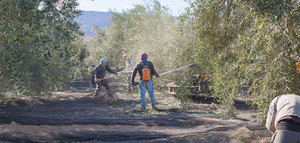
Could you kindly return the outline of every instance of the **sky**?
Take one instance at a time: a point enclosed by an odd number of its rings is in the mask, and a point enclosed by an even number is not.
[[[110,10],[114,11],[115,12],[122,12],[123,10],[130,9],[134,7],[134,5],[141,4],[145,4],[145,0],[78,0],[79,4],[78,9],[82,10],[95,11],[99,11],[106,12]],[[158,0],[162,5],[163,6],[167,7],[172,15],[177,16],[181,14],[179,13],[183,13],[185,8],[188,7],[188,3],[183,0]]]

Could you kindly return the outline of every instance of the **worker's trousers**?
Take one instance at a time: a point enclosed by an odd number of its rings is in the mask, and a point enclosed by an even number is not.
[[[152,78],[150,81],[146,81],[140,80],[139,82],[139,86],[141,101],[141,107],[146,107],[146,101],[145,97],[146,91],[147,89],[150,98],[151,100],[152,107],[156,107],[155,97],[154,92],[154,84]]]
[[[97,87],[93,95],[93,97],[97,97],[99,94],[101,90],[101,86],[104,86],[106,90],[108,95],[111,96],[112,96],[112,95],[110,91],[108,82],[105,78],[104,80],[97,80]]]
[[[300,132],[293,131],[287,130],[276,130],[276,131],[273,135],[272,139],[272,143],[300,143]]]

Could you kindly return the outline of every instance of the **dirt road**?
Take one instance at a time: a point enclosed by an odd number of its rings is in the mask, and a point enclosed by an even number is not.
[[[141,112],[137,109],[140,106],[137,94],[130,94],[119,92],[113,93],[119,97],[119,100],[111,104],[103,104],[92,99],[92,90],[88,88],[79,90],[66,90],[55,93],[52,97],[45,97],[29,102],[25,100],[18,100],[15,105],[9,104],[0,108],[0,141],[3,142],[124,142],[128,143],[139,142],[161,143],[170,142],[195,142],[199,143],[210,142],[214,143],[219,142],[268,142],[271,135],[266,129],[255,121],[255,113],[250,110],[238,110],[239,119],[227,119],[223,114],[218,114],[216,109],[212,105],[206,104],[199,104],[193,103],[191,109],[187,110],[182,110],[179,101],[173,97],[160,93],[156,93],[159,111],[154,111],[148,106],[147,111]]]

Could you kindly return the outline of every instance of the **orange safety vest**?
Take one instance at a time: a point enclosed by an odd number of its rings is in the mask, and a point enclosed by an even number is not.
[[[143,81],[147,81],[151,80],[151,71],[149,67],[148,68],[148,63],[146,62],[143,66],[142,73],[142,77]]]

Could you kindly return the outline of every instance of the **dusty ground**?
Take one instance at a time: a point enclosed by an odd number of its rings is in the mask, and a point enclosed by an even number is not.
[[[104,92],[98,102],[92,99],[92,88],[81,89],[65,90],[55,93],[54,96],[35,99],[31,102],[24,100],[19,100],[14,104],[7,104],[0,108],[0,141],[3,142],[123,142],[129,143],[142,142],[159,143],[172,142],[176,143],[181,142],[213,143],[220,142],[269,142],[271,134],[262,126],[255,122],[255,113],[251,110],[238,110],[238,119],[228,119],[223,115],[218,113],[215,107],[210,104],[199,104],[193,103],[191,110],[182,110],[180,106],[180,102],[172,96],[167,96],[163,93],[156,93],[159,111],[155,111],[150,108],[149,103],[146,111],[142,112],[138,110],[140,105],[137,94],[130,94],[123,92],[115,87],[112,87],[115,95],[119,96],[119,100],[110,104],[105,104],[99,101],[103,101]]]

